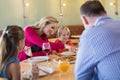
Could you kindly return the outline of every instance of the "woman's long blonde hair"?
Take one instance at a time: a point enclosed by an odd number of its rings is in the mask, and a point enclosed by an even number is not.
[[[19,42],[20,40],[24,39],[24,33],[23,29],[19,26],[15,25],[9,25],[11,26],[7,26],[5,30],[3,32],[0,38],[0,73],[1,73],[4,66],[8,60],[12,57],[17,57]]]
[[[58,23],[57,19],[51,16],[47,16],[45,17],[44,17],[38,22],[34,25],[34,27],[37,33],[41,36],[43,33],[43,29],[44,29],[46,25],[53,23]]]

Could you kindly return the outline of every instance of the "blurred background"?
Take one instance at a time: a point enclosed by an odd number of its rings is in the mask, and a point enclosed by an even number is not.
[[[80,7],[82,3],[83,3],[88,0],[0,0],[0,29],[5,29],[3,28],[7,25],[16,24],[21,26],[24,27],[27,25],[33,24],[37,21],[39,21],[42,17],[47,16],[52,16],[58,19],[60,25],[67,25],[82,24],[80,17],[79,10]],[[100,0],[103,5],[104,6],[106,10],[108,15],[116,20],[119,20],[120,18],[120,5],[117,4],[120,4],[120,0]]]

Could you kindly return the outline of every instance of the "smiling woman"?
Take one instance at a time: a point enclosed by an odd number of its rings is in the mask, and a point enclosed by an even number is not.
[[[58,22],[56,18],[49,16],[45,17],[44,17],[38,22],[34,25],[33,25],[26,26],[24,30],[26,39],[25,46],[31,47],[32,55],[30,56],[45,56],[45,52],[42,51],[42,46],[44,42],[48,42],[50,43],[51,49],[51,50],[55,50],[59,48],[59,49],[63,49],[64,48],[64,44],[58,43],[49,42],[48,39],[48,36],[52,36],[50,35],[53,34],[55,31],[57,27],[57,24]],[[19,53],[18,57],[21,62],[23,60],[29,58],[29,55],[24,52],[26,51],[22,50],[23,51]]]

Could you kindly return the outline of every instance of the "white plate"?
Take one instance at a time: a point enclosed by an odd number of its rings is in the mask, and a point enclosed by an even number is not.
[[[54,69],[49,67],[43,66],[39,66],[39,70],[40,68],[39,72],[39,76],[44,76],[48,75],[48,73],[51,74],[54,72]],[[24,74],[24,78],[28,78],[27,79],[31,77],[31,72],[27,70],[26,70],[22,73]],[[45,71],[45,72],[44,73],[44,71]],[[47,72],[47,73],[46,73],[46,72]]]
[[[76,55],[72,52],[67,52],[69,51],[65,52],[62,52],[61,55],[65,56],[69,56]]]
[[[27,60],[31,62],[32,62],[45,61],[49,59],[49,57],[47,56],[38,56],[36,57],[32,57]]]

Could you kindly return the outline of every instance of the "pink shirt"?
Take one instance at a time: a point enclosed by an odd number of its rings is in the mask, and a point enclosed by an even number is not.
[[[40,47],[42,47],[42,45],[44,42],[48,42],[50,43],[51,49],[51,50],[64,49],[64,44],[59,43],[49,42],[48,39],[46,35],[44,34],[40,37],[36,32],[33,27],[32,29],[32,27],[33,26],[27,26],[24,31],[25,35],[25,46],[29,46],[32,47],[30,46],[36,45]],[[21,51],[18,55],[19,60],[21,61],[27,59],[27,56],[24,51]],[[45,53],[42,51],[38,51],[40,52],[35,52],[34,51],[33,56],[45,56]]]

